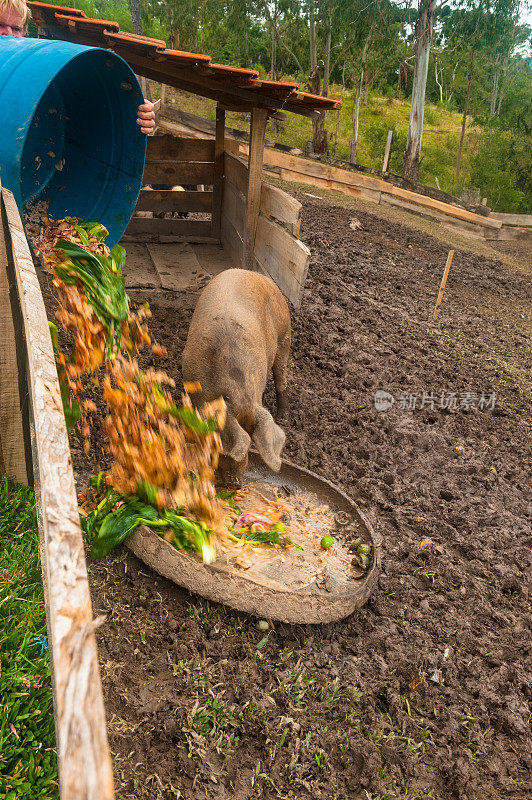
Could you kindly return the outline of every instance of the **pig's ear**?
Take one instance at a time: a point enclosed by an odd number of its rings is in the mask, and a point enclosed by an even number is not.
[[[228,413],[222,437],[224,454],[238,463],[242,462],[247,454],[251,444],[251,438],[243,428],[238,423],[232,414]]]
[[[252,440],[262,458],[270,469],[277,472],[281,466],[281,453],[285,443],[286,437],[283,431],[274,421],[270,413],[264,407],[256,407],[256,426],[252,436]]]

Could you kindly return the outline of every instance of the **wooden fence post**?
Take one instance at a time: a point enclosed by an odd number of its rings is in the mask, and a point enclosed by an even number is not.
[[[250,130],[250,139],[248,169],[248,181],[245,228],[245,257],[248,268],[253,269],[253,253],[260,207],[262,180],[262,172],[264,153],[264,147],[268,110],[263,108],[255,107],[252,111]]]
[[[447,260],[439,291],[436,305],[433,314],[433,319],[435,322],[438,316],[441,304],[448,275],[453,258],[454,254],[454,250],[450,250],[448,254]]]
[[[389,129],[387,136],[382,171],[383,173],[387,171],[388,163],[390,152],[392,139],[393,135],[393,131]]]

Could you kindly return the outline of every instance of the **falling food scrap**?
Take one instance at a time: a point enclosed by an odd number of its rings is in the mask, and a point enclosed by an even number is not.
[[[54,159],[56,156],[56,154],[52,151],[48,151],[47,155],[52,159]]]
[[[36,156],[35,159],[35,161],[37,165],[37,170],[40,168],[41,164],[41,158],[38,156]]]
[[[61,159],[55,164],[55,169],[59,171],[62,171],[65,164],[65,158]]]

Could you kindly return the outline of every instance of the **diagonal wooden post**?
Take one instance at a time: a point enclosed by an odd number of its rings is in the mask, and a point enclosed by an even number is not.
[[[248,169],[248,179],[245,230],[245,261],[248,268],[253,268],[253,254],[260,206],[262,182],[262,173],[264,153],[264,145],[268,113],[267,109],[255,107],[252,112],[250,131],[250,139]]]
[[[393,131],[389,130],[388,132],[383,162],[382,172],[384,173],[387,171],[388,163],[390,152],[392,139],[393,135]]]
[[[441,283],[436,305],[433,314],[433,318],[434,322],[437,319],[443,297],[445,287],[448,275],[453,258],[454,254],[454,250],[450,250],[448,254],[447,260],[444,272]]]

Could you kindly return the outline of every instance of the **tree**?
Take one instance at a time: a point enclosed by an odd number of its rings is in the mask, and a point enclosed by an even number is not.
[[[361,99],[364,80],[364,74],[369,46],[371,42],[375,25],[371,25],[362,52],[361,63],[355,101],[353,122],[352,137],[350,144],[350,161],[356,165],[356,154],[358,142],[359,116]]]
[[[138,35],[142,35],[143,33],[142,17],[141,8],[141,0],[129,0],[130,4],[132,18],[133,28],[133,32]]]
[[[423,129],[425,95],[435,12],[438,0],[419,0],[418,13],[415,26],[415,42],[414,46],[415,60],[409,126],[406,147],[403,160],[403,177],[415,182],[419,182],[421,154],[421,145]]]

